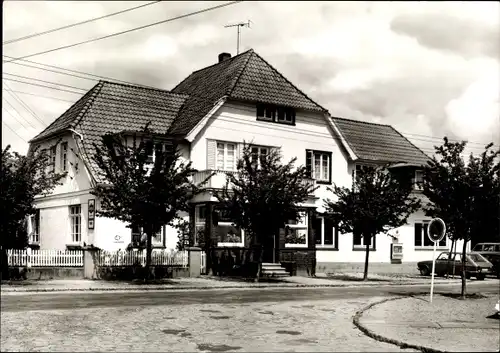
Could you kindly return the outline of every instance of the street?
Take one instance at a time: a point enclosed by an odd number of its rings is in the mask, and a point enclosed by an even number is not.
[[[236,304],[258,302],[270,302],[312,300],[339,299],[360,298],[395,295],[429,291],[430,284],[421,285],[387,285],[360,287],[314,288],[289,288],[255,289],[235,289],[186,291],[180,290],[136,292],[108,292],[76,292],[72,293],[62,292],[35,294],[2,295],[1,312],[14,311],[45,310],[132,306],[206,304]],[[498,280],[490,279],[485,281],[474,281],[468,282],[469,291],[492,292],[499,292]],[[442,291],[460,291],[460,283],[453,284],[440,284],[435,286],[435,293]]]
[[[1,332],[1,351],[174,351],[239,351],[401,351],[400,347],[376,341],[364,335],[351,323],[354,313],[369,304],[394,295],[428,291],[429,285],[344,288],[292,288],[129,292],[85,292],[2,295]],[[469,292],[498,293],[498,280],[469,284]],[[436,292],[460,292],[460,285],[436,285]]]

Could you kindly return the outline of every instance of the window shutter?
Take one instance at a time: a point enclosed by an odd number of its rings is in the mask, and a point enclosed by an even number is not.
[[[310,177],[312,177],[312,151],[310,150],[306,150],[306,167],[308,174],[309,172]]]
[[[207,140],[207,169],[216,169],[216,141],[214,140]]]

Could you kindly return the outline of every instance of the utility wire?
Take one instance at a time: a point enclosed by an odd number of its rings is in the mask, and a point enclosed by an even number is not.
[[[150,86],[117,79],[110,77],[88,73],[86,72],[73,70],[57,66],[45,64],[28,60],[21,60],[23,61],[39,65],[41,65],[79,74],[119,83],[128,84],[147,88],[158,89],[158,88]],[[45,71],[52,72],[73,77],[92,81],[97,82],[97,79],[93,79],[86,77],[75,75],[69,73],[57,71],[18,62],[11,62],[14,64],[33,68]],[[442,141],[441,137],[427,135],[417,134],[401,131],[404,135],[424,137],[436,140]],[[468,144],[471,144],[485,146],[485,144],[480,142],[468,141]],[[412,139],[427,142],[436,142],[434,141],[429,141],[411,137]],[[454,139],[450,139],[448,140],[458,142],[462,140]],[[13,58],[5,55],[3,57]]]
[[[42,95],[27,92],[15,90],[10,90],[10,92],[14,92],[18,94],[21,94],[33,96],[41,98],[56,100],[66,102],[73,103],[76,101],[67,100],[55,97]]]
[[[22,137],[13,129],[2,119],[2,123],[8,128],[16,135],[22,140],[27,143],[27,141]],[[3,109],[7,114],[9,112]],[[13,116],[10,114],[9,114],[9,115]]]
[[[161,24],[192,16],[206,12],[225,7],[236,4],[243,1],[233,1],[227,3],[207,8],[197,11],[174,17],[146,25],[127,30],[96,38],[76,43],[47,50],[15,58],[9,61],[3,61],[6,63],[40,55],[65,49],[89,43],[98,41],[116,36],[125,34],[147,28]]]
[[[1,44],[6,45],[13,43],[40,36],[62,30],[74,27],[102,19],[107,18],[124,13],[139,9],[145,7],[150,6],[161,1],[153,1],[153,2],[130,8],[113,13],[98,17],[87,20],[80,22],[49,30],[43,32],[35,33],[18,38],[5,41]]]
[[[32,128],[36,129],[36,127],[30,123],[27,119],[25,119],[22,115],[17,109],[17,108],[10,103],[5,97],[2,97],[2,98],[12,109],[16,111],[20,118],[27,122]],[[28,127],[21,121],[11,114],[12,117],[18,122],[26,129],[28,129]]]
[[[70,88],[86,91],[86,89],[81,88],[69,85],[58,83],[53,82],[39,79],[34,78],[26,76],[8,73],[7,72],[3,72],[4,75],[7,75],[22,78],[40,82],[56,85],[65,87]]]
[[[6,88],[5,91],[8,93],[19,103],[28,111],[30,112],[32,116],[45,126],[47,125],[31,108],[28,104],[21,99],[11,88],[6,82],[3,82]]]
[[[52,87],[45,85],[28,82],[18,80],[14,79],[7,78],[3,78],[3,80],[6,80],[14,82],[36,86],[47,88],[60,91],[71,93],[79,95],[83,94],[80,92],[76,92],[59,88],[53,87]]]

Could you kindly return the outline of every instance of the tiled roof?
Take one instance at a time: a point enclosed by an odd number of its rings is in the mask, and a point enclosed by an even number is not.
[[[147,123],[151,122],[150,128],[156,133],[162,134],[167,132],[171,124],[186,100],[186,95],[172,93],[168,91],[121,84],[104,81],[100,81],[97,85],[45,130],[34,139],[39,139],[47,136],[55,132],[69,128],[73,128],[84,136],[82,143],[86,161],[94,177],[98,176],[98,170],[91,157],[95,152],[93,143],[100,144],[101,136],[108,132],[115,133],[126,131],[133,131],[142,129]]]
[[[170,132],[177,134],[187,134],[212,108],[220,98],[225,97],[236,100],[266,103],[316,111],[327,111],[303,93],[254,51],[251,49],[236,56],[200,70],[194,72],[173,89],[172,92],[183,93],[191,95],[177,119],[173,124]]]
[[[100,89],[100,83],[98,83],[76,102],[65,112],[58,118],[53,122],[39,134],[33,138],[30,142],[41,140],[52,135],[60,132],[70,128],[74,128],[74,122],[85,113],[86,110],[91,103],[95,95]]]
[[[430,158],[395,129],[389,125],[385,125],[341,118],[332,118],[344,138],[357,157],[362,160],[378,162],[402,162],[421,165],[425,165]]]

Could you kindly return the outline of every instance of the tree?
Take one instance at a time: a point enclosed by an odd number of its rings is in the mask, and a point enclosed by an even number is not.
[[[408,217],[420,207],[420,201],[411,196],[412,190],[412,185],[409,175],[405,174],[398,177],[384,167],[379,168],[365,167],[356,173],[353,188],[340,187],[336,185],[329,189],[333,193],[337,200],[333,201],[329,199],[325,201],[325,208],[341,233],[356,233],[361,235],[366,246],[365,266],[363,279],[368,280],[369,251],[372,240],[380,233],[386,233],[391,229],[399,227],[406,224]]]
[[[492,144],[487,144],[483,153],[478,157],[471,154],[467,162],[461,157],[466,145],[465,141],[452,143],[445,136],[443,145],[435,147],[436,154],[424,169],[423,192],[431,203],[425,208],[426,215],[432,217],[439,217],[443,219],[452,240],[463,240],[462,257],[462,283],[461,296],[465,299],[466,289],[465,257],[468,242],[484,235],[500,235],[500,204],[499,200],[500,190],[500,162],[498,158],[500,154],[500,149],[495,151]]]
[[[286,223],[290,220],[298,220],[300,216],[300,211],[297,205],[305,201],[310,194],[316,189],[312,183],[308,182],[311,173],[302,165],[294,169],[296,158],[291,159],[288,163],[282,165],[279,150],[271,149],[267,154],[258,156],[252,152],[251,145],[244,143],[242,156],[237,163],[237,174],[228,174],[226,184],[221,193],[217,196],[221,204],[227,211],[228,217],[233,221],[234,225],[244,230],[248,240],[253,247],[259,250],[257,280],[259,280],[264,248],[274,238],[276,242],[279,237],[279,229],[284,228]],[[279,259],[279,246],[275,246],[276,255]]]
[[[102,146],[94,143],[95,151],[94,160],[100,170],[100,176],[104,182],[97,185],[92,192],[100,201],[100,209],[96,212],[100,216],[112,218],[128,223],[128,227],[136,226],[142,228],[146,234],[146,273],[149,279],[150,271],[152,246],[151,241],[153,235],[160,231],[162,226],[167,225],[174,226],[180,220],[178,213],[189,210],[188,202],[197,189],[190,178],[196,170],[191,167],[191,162],[187,163],[183,162],[175,141],[164,135],[154,134],[147,124],[142,131],[133,133],[131,147],[127,142],[127,134],[106,134],[102,136]],[[150,162],[154,154],[154,163]]]
[[[61,180],[66,173],[56,173],[54,169],[49,167],[50,162],[46,152],[37,147],[26,156],[22,156],[16,152],[10,152],[10,145],[1,151],[2,167],[0,181],[0,211],[2,215],[0,222],[0,245],[2,253],[2,278],[8,278],[7,248],[25,248],[28,244],[28,236],[25,223],[28,216],[34,214],[36,210],[34,206],[35,196],[49,194],[57,185],[61,184]]]

